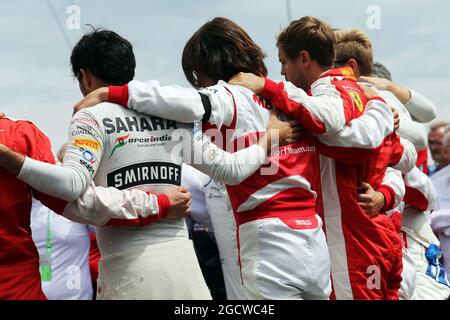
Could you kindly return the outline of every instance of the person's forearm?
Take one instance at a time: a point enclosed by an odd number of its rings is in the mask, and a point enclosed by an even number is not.
[[[416,150],[422,150],[428,147],[427,134],[426,129],[424,125],[415,121],[408,117],[404,116],[400,116],[400,126],[397,131],[400,136],[405,139],[409,140],[415,146]]]
[[[262,94],[266,99],[271,100],[274,106],[285,114],[290,116],[301,123],[304,128],[316,134],[330,134],[338,132],[343,129],[346,123],[345,109],[348,104],[346,100],[341,98],[341,94],[332,86],[326,87],[335,94],[333,97],[323,94],[317,90],[312,92],[314,96],[310,96],[303,90],[294,86],[290,83],[276,83],[270,79],[266,79],[264,89]]]
[[[395,143],[395,149],[394,153],[396,158],[394,159],[392,164],[391,162],[391,167],[402,172],[404,174],[408,173],[415,167],[417,159],[417,153],[415,148],[413,144],[409,141],[400,137],[400,143]]]
[[[201,120],[205,112],[204,104],[209,102],[208,98],[201,95],[197,90],[189,88],[185,88],[177,86],[168,86],[162,87],[155,82],[149,82],[145,83],[134,80],[127,85],[121,86],[110,86],[107,100],[138,112],[171,120],[187,123],[195,122]]]
[[[405,175],[404,180],[405,181],[406,193],[404,199],[405,204],[407,204],[416,208],[421,211],[428,211],[434,208],[438,201],[438,195],[430,178],[425,174],[417,168],[413,168],[409,173]]]
[[[23,165],[17,177],[26,183],[34,189],[44,193],[66,201],[73,201],[79,197],[87,188],[91,178],[87,172],[84,172],[75,167],[63,167],[38,161],[27,157],[23,163]]]
[[[411,99],[404,105],[410,113],[414,120],[419,121],[417,122],[424,123],[429,122],[433,120],[437,117],[437,110],[436,106],[433,102],[414,90],[410,90],[411,94]]]
[[[69,219],[75,222],[100,226],[110,225],[127,227],[132,226],[145,226],[167,216],[170,206],[170,202],[166,195],[147,194],[146,192],[137,189],[125,190],[120,190],[113,188],[96,187],[92,184],[84,194],[75,201],[68,204],[64,211],[64,216]]]
[[[405,186],[401,172],[390,167],[388,167],[384,175],[381,185],[377,191],[382,192],[385,196],[387,207],[386,205],[386,210],[390,210],[400,205],[405,195]]]
[[[323,155],[348,164],[358,164],[366,161],[373,153],[393,131],[394,123],[391,110],[384,102],[375,99],[368,102],[365,113],[360,117],[352,120],[349,125],[342,130],[333,135],[318,135],[316,147],[318,152]]]
[[[25,156],[12,150],[5,146],[0,144],[0,166],[4,168],[15,176],[17,176],[19,173],[22,167],[25,160]]]
[[[391,81],[387,87],[388,91],[392,92],[402,103],[402,104],[406,104],[411,98],[411,93],[409,89],[409,88],[402,86],[392,82]]]
[[[217,181],[232,185],[237,185],[246,179],[259,169],[265,162],[267,158],[267,148],[269,147],[271,135],[267,136],[260,141],[265,148],[260,146],[259,144],[255,144],[247,148],[243,149],[231,154],[219,148],[211,142],[210,138],[201,133],[198,133],[193,137],[194,141],[191,148],[190,158],[185,159],[186,162],[203,173],[208,175]],[[196,159],[196,154],[201,155],[201,159]]]

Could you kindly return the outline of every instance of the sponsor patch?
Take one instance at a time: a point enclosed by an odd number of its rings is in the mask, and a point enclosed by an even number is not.
[[[93,176],[95,172],[92,166],[88,163],[82,159],[80,159],[80,164],[82,164],[87,169],[91,176]]]
[[[96,133],[92,131],[92,127],[87,125],[83,125],[79,124],[81,125],[77,125],[75,129],[74,127],[71,132],[72,137],[78,136],[81,135],[86,135],[91,136],[99,140],[100,140],[100,136]]]
[[[298,218],[280,218],[280,220],[284,222],[286,225],[292,229],[302,230],[303,229],[313,229],[317,228],[319,224],[317,219],[314,215],[310,217]]]
[[[343,76],[349,79],[355,80],[355,77],[353,72],[351,68],[342,68],[341,71]]]
[[[363,112],[364,109],[364,105],[360,96],[356,91],[348,91],[354,102],[356,106],[360,112]]]
[[[109,118],[103,118],[102,122],[105,128],[105,132],[108,134],[116,133],[121,134],[121,133],[136,132],[159,131],[169,130],[173,129],[173,130],[177,129],[177,124],[175,121],[163,119],[156,117],[125,117],[121,118],[117,117],[113,119]]]
[[[210,150],[209,153],[209,158],[211,161],[216,159],[216,158],[218,155],[217,150],[213,149],[214,150]]]
[[[82,148],[80,148],[80,152],[82,153],[82,157],[92,165],[94,165],[96,163],[95,158],[92,152],[86,149]]]
[[[117,149],[122,147],[126,145],[127,143],[126,139],[128,139],[130,135],[129,134],[125,136],[117,137],[115,140],[115,144],[109,157],[109,159],[111,158],[114,153]]]
[[[72,140],[72,144],[75,146],[87,148],[93,150],[98,151],[100,150],[100,146],[98,142],[92,139],[84,138],[79,138]]]
[[[154,144],[163,143],[172,141],[172,137],[168,134],[162,135],[161,136],[151,135],[148,137],[144,137],[134,138],[130,134],[122,136],[116,138],[114,146],[110,154],[109,159],[112,157],[116,150],[128,144],[133,144],[139,147],[148,147]]]
[[[71,124],[77,124],[75,123],[83,124],[87,124],[99,128],[99,123],[94,119],[87,117],[82,117],[74,119],[71,122]]]
[[[166,184],[179,186],[181,183],[181,166],[172,163],[162,162],[147,162],[145,163],[139,163],[124,167],[111,172],[107,173],[107,183],[108,187],[114,187],[120,190],[141,185],[150,184]]]

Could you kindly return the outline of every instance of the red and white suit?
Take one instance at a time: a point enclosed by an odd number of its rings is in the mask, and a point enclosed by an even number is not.
[[[355,81],[351,68],[342,68],[326,72],[312,85],[309,93],[313,96],[336,96],[336,91],[327,89],[327,85],[337,88],[342,102],[337,108],[338,115],[333,118],[324,113],[329,107],[320,103],[312,107],[308,107],[308,97],[306,93],[289,83],[275,83],[267,79],[263,95],[273,101],[274,105],[285,113],[293,116],[308,129],[317,134],[320,157],[321,183],[322,187],[323,209],[318,211],[323,215],[331,261],[331,271],[335,299],[396,299],[401,280],[401,242],[392,222],[385,214],[370,218],[357,204],[357,187],[360,182],[369,182],[375,189],[380,188],[387,166],[391,165],[406,173],[413,168],[417,157],[413,145],[406,140],[402,140],[395,134],[387,134],[383,142],[371,148],[363,147],[372,145],[368,142],[372,137],[362,134],[341,138],[330,130],[334,122],[347,123],[352,119],[360,117],[365,107],[364,95]],[[387,186],[383,186],[387,202],[391,202],[396,193]]]

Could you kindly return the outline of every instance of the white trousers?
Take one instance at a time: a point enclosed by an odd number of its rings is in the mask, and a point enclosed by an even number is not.
[[[164,242],[133,248],[126,252],[103,258],[99,265],[99,274],[97,294],[97,299],[102,300],[197,300],[210,300],[211,296],[202,274],[191,240],[187,239],[177,239]]]
[[[322,222],[319,216],[315,215],[307,219],[289,219],[271,218],[253,221],[243,224],[239,228],[240,253],[241,269],[244,291],[248,299],[328,299],[331,292],[330,269],[330,260],[325,235],[322,229]]]

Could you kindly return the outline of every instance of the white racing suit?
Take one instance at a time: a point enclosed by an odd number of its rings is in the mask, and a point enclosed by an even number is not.
[[[33,188],[68,201],[76,200],[89,186],[92,181],[98,186],[113,187],[121,190],[130,189],[139,189],[146,192],[163,193],[167,187],[179,185],[181,177],[181,162],[190,159],[192,155],[198,156],[192,165],[203,172],[228,183],[237,183],[255,171],[265,161],[265,152],[258,144],[232,155],[225,153],[216,147],[190,124],[185,125],[155,117],[148,117],[109,103],[103,103],[91,109],[80,111],[73,117],[70,130],[71,144],[68,149],[62,167],[49,165],[26,158],[19,177]],[[149,226],[141,227],[123,227],[118,220],[114,226],[102,226],[97,228],[97,240],[102,256],[99,268],[98,299],[210,299],[210,295],[202,276],[184,220],[169,220],[164,218]],[[66,216],[82,211],[87,218],[91,209],[136,212],[136,207],[144,208],[148,198],[128,196],[130,192],[139,190],[127,190],[128,194],[122,198],[122,205],[109,208],[107,200],[100,204],[93,202],[93,197],[81,198],[66,207]],[[253,155],[253,161],[246,155]]]
[[[442,254],[440,250],[440,242],[434,234],[425,212],[430,210],[435,207],[437,198],[436,192],[430,179],[422,172],[418,168],[414,168],[412,171],[405,175],[404,179],[406,188],[406,194],[404,199],[405,205],[403,212],[402,223],[402,228],[403,238],[408,252],[414,261],[416,272],[416,284],[414,298],[418,300],[443,300],[448,299],[450,292],[450,285],[446,276],[442,263]]]
[[[241,281],[239,262],[238,244],[236,230],[236,223],[226,188],[222,183],[219,183],[210,178],[204,180],[205,203],[210,216],[211,221],[214,228],[214,232],[219,250],[227,296],[227,300],[246,300]]]
[[[448,191],[450,188],[450,167],[449,165],[436,172],[431,178],[432,182],[436,189],[438,195],[438,199],[436,207],[429,216],[431,222],[432,228],[436,235],[438,235],[443,253],[443,259],[447,277],[450,277],[450,197]]]

